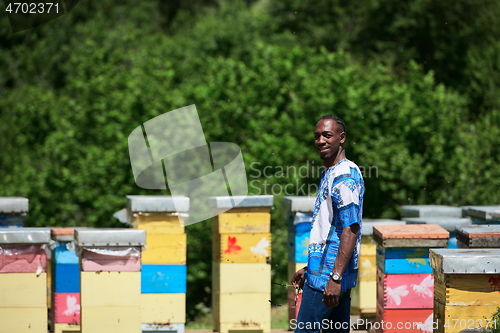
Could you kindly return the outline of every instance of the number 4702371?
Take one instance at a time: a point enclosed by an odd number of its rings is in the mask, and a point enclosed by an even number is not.
[[[57,13],[59,12],[58,3],[9,3],[6,8],[6,12],[13,13],[33,14],[40,13],[40,14],[45,13],[50,13],[51,11]]]
[[[465,329],[481,327],[489,327],[490,325],[494,328],[496,328],[496,321],[491,319],[474,319],[470,318],[468,319],[462,318],[464,319],[447,319],[442,327],[456,329],[460,328],[461,329]]]

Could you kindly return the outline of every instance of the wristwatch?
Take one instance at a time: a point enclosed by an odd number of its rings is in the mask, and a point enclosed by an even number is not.
[[[332,280],[336,282],[340,282],[342,280],[342,276],[338,273],[330,272],[330,276]]]

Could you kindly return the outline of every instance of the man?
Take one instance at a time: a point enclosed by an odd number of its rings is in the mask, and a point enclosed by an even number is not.
[[[322,173],[313,215],[308,257],[308,265],[296,272],[291,282],[296,288],[303,287],[303,293],[295,333],[314,332],[349,332],[350,316],[350,289],[356,286],[358,266],[358,256],[361,239],[362,206],[364,191],[364,184],[359,167],[345,157],[344,145],[346,138],[346,130],[344,122],[339,118],[332,115],[325,115],[318,121],[314,134],[316,147],[326,169]]]

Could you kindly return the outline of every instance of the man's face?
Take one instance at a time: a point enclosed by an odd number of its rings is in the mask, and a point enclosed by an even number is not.
[[[316,148],[318,149],[321,160],[333,160],[337,157],[340,146],[345,140],[345,132],[342,131],[342,127],[333,120],[331,119],[322,119],[317,123],[314,135]]]

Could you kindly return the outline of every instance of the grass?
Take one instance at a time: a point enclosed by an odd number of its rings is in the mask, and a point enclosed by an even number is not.
[[[271,329],[288,329],[289,325],[288,318],[288,308],[283,306],[284,307],[273,307],[271,310]],[[201,317],[194,321],[187,323],[185,327],[186,330],[213,330],[212,314],[208,314],[207,316]]]

